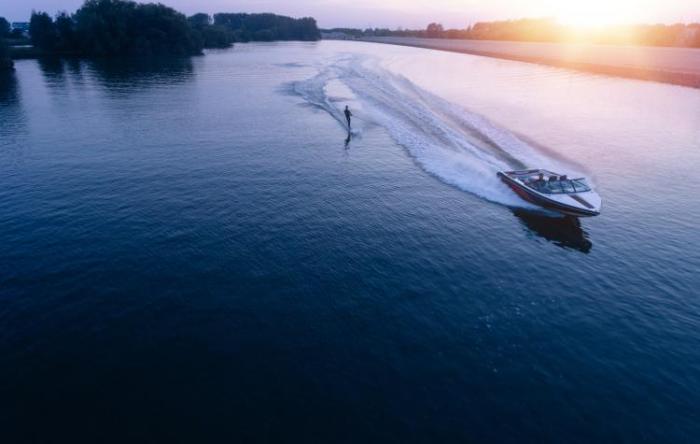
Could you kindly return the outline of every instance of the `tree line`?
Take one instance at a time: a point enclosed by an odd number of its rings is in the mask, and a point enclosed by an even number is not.
[[[0,39],[0,72],[10,70],[13,68],[14,64],[11,58],[8,46],[3,39]]]
[[[0,71],[5,71],[13,68],[13,62],[11,58],[8,46],[4,39],[12,38],[12,34],[10,24],[4,17],[0,17]]]
[[[8,20],[3,17],[0,17],[0,39],[18,39],[22,37],[22,31],[19,29],[12,29],[10,24]]]
[[[315,20],[309,17],[297,19],[268,13],[258,14],[232,13],[216,13],[214,17],[214,25],[223,27],[233,32],[235,40],[243,42],[254,41],[291,40],[312,41],[319,40],[321,36]]]
[[[479,22],[462,29],[445,29],[440,23],[431,23],[425,29],[413,30],[377,28],[360,29],[337,28],[323,31],[341,33],[356,38],[393,36],[406,37],[521,41],[550,42],[564,43],[569,42],[580,42],[602,44],[689,47],[700,47],[700,23],[666,25],[662,24],[648,25],[625,25],[594,28],[575,28],[564,25],[553,19],[529,19],[483,22]]]
[[[152,3],[138,3],[128,0],[87,0],[73,15],[62,11],[53,17],[45,12],[33,12],[30,21],[29,32],[32,45],[43,54],[53,54],[100,57],[109,56],[153,55],[167,54],[174,55],[191,55],[200,54],[203,48],[227,48],[235,42],[285,40],[317,40],[321,37],[314,18],[297,19],[271,14],[243,14],[223,13],[215,14],[213,18],[203,12],[188,17],[165,5]],[[9,31],[9,25],[5,19],[0,18],[0,41]],[[9,59],[5,43],[0,42],[0,60]]]

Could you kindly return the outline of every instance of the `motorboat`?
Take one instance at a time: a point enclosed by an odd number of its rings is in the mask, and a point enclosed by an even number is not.
[[[498,172],[498,176],[523,199],[536,205],[568,215],[582,217],[595,216],[600,214],[601,204],[601,198],[587,183],[584,177],[572,179],[566,176],[543,169],[531,169],[533,170],[510,171]]]

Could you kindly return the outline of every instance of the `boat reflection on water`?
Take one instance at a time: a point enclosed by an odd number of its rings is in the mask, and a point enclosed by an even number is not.
[[[521,209],[512,209],[515,216],[533,233],[560,247],[577,250],[584,253],[589,253],[592,248],[593,244],[588,238],[588,234],[582,227],[579,218],[571,216],[562,216],[558,217],[542,213]]]

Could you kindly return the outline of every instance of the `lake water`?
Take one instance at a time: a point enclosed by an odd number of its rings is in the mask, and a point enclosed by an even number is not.
[[[0,80],[0,436],[2,442],[544,442],[695,442],[700,434],[700,132],[700,89],[596,76],[535,65],[419,49],[350,42],[244,44],[191,59],[140,61],[18,61],[15,74]],[[576,222],[530,208],[495,178],[499,168],[543,167],[589,177],[604,200],[601,216]],[[348,103],[356,116],[352,137],[343,129],[340,109]]]

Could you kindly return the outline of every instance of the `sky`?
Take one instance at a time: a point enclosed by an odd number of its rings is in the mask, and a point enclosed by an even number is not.
[[[441,22],[445,27],[463,28],[477,21],[511,19],[530,17],[552,17],[564,23],[574,25],[596,25],[642,23],[700,22],[700,0],[293,0],[159,0],[163,3],[189,15],[198,12],[270,12],[297,17],[306,16],[316,17],[320,27],[356,27],[423,28],[431,21]],[[26,21],[33,9],[54,13],[64,10],[72,13],[82,4],[84,0],[0,0],[0,15],[12,21]]]

